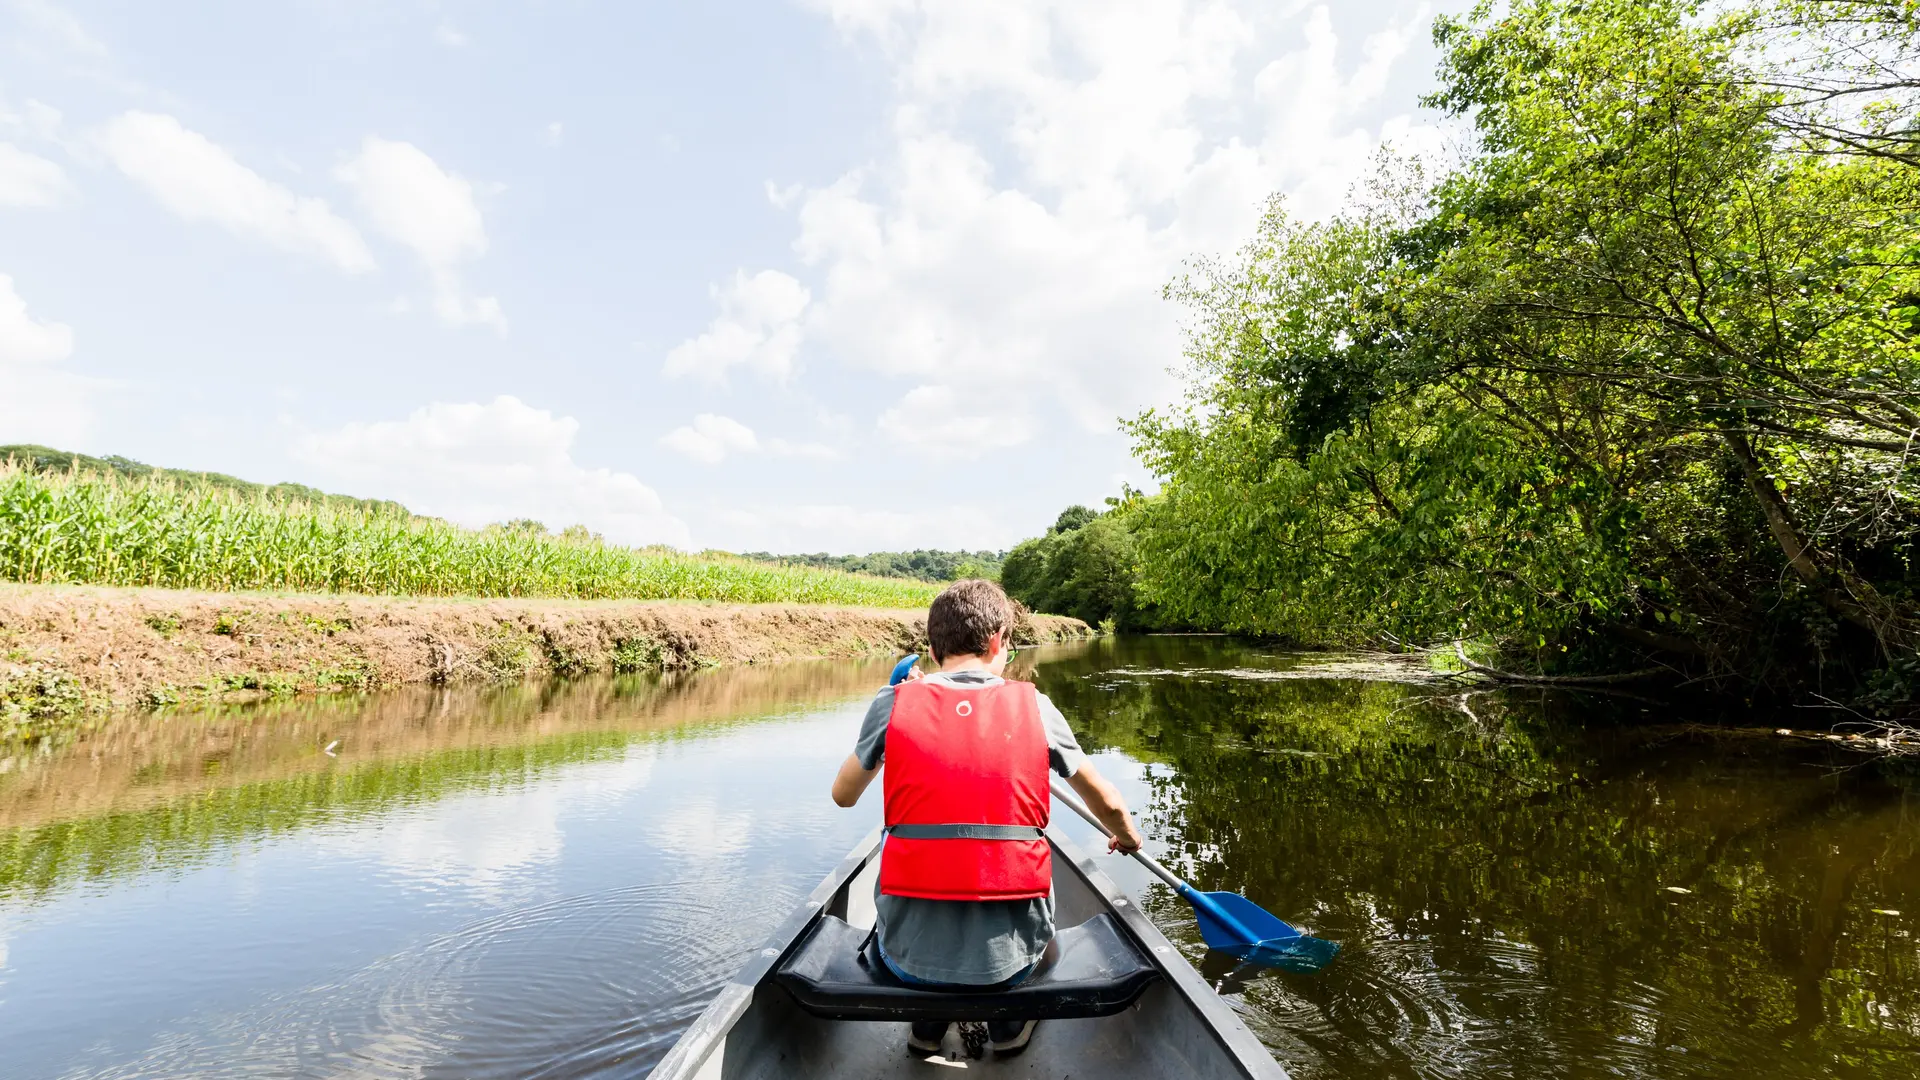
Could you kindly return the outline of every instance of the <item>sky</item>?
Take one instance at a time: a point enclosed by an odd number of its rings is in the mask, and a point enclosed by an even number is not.
[[[1160,292],[1188,260],[1232,253],[1274,192],[1308,219],[1335,213],[1384,143],[1403,155],[1439,153],[1446,128],[1417,101],[1432,85],[1431,2],[1351,0],[1338,5],[1215,0],[710,0],[702,3],[442,0],[0,0],[0,444],[27,442],[384,499],[473,526],[515,518],[585,525],[620,543],[784,552],[1003,548],[1044,530],[1063,507],[1153,485],[1118,421],[1179,400],[1183,313]]]

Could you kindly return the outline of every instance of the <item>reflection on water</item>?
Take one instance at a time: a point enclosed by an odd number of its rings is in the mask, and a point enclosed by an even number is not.
[[[1203,969],[1236,998],[1251,1025],[1298,1076],[1920,1076],[1920,961],[1911,932],[1920,915],[1920,823],[1910,808],[1911,778],[1801,743],[1659,725],[1572,727],[1579,703],[1363,683],[1274,681],[1294,660],[1176,638],[1117,643],[1040,670],[1039,683],[1074,718],[1085,739],[1150,763],[1154,833],[1205,889],[1234,889],[1346,946],[1339,960],[1316,977],[1236,970],[1221,957]],[[1185,927],[1179,901],[1160,891],[1148,899],[1162,923]],[[1151,677],[1116,673],[1116,667],[1165,671]],[[1191,930],[1184,935],[1196,960],[1205,952]]]
[[[851,813],[832,808],[824,789],[888,663],[876,660],[457,692],[427,691],[104,721],[59,743],[0,752],[0,1073],[23,1076],[578,1076],[644,1072],[749,950],[878,818],[877,799]],[[1920,826],[1907,812],[1913,777],[1808,744],[1688,728],[1632,702],[1631,725],[1595,721],[1590,702],[1418,686],[1404,669],[1332,664],[1213,638],[1147,638],[1047,648],[1020,658],[1144,814],[1152,845],[1206,889],[1232,889],[1344,946],[1334,964],[1312,977],[1249,967],[1203,949],[1185,906],[1129,863],[1104,859],[1297,1077],[1906,1077],[1920,1074]],[[1360,672],[1400,682],[1326,677]]]
[[[636,737],[777,714],[870,693],[890,669],[884,661],[806,663],[484,689],[403,689],[369,697],[304,698],[278,704],[120,717],[73,733],[56,744],[0,746],[0,895],[50,888],[72,877],[107,878],[183,862],[239,838],[306,827],[323,820],[535,779],[562,767],[611,758],[628,763]],[[517,815],[539,811],[503,803],[488,812]],[[569,779],[572,791],[597,782],[583,772]],[[476,841],[488,830],[471,826]]]
[[[865,701],[890,668],[882,661],[814,663],[551,685],[291,702],[265,708],[115,718],[55,745],[11,748],[0,787],[0,1076],[574,1076],[645,1071],[748,950],[873,823],[874,813],[840,814],[824,799],[825,778],[851,745]]]

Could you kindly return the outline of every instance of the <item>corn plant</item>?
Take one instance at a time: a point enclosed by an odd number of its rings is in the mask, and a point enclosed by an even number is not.
[[[767,563],[712,553],[693,555],[662,547],[632,548],[518,529],[474,530],[393,510],[348,508],[81,472],[47,474],[0,462],[0,579],[22,582],[168,587],[221,591],[263,590],[384,595],[787,602],[923,608],[938,589],[926,583]]]

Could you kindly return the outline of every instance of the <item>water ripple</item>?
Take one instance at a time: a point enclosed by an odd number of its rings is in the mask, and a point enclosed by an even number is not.
[[[105,1077],[355,1076],[360,1077],[484,1076],[562,1078],[642,1071],[658,1060],[755,943],[754,936],[795,902],[785,889],[740,890],[738,881],[718,878],[648,885],[564,899],[504,913],[376,962],[341,980],[263,1003],[260,1008],[184,1026],[136,1060],[108,1071],[72,1074]]]

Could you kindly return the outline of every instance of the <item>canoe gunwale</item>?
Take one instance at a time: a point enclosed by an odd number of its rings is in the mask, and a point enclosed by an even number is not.
[[[1287,1073],[1234,1012],[1126,893],[1094,863],[1093,858],[1053,828],[1047,829],[1048,839],[1071,869],[1119,921],[1158,968],[1172,990],[1195,1011],[1224,1054],[1233,1059],[1245,1075],[1260,1080],[1290,1080]],[[878,854],[884,831],[877,827],[840,862],[740,968],[649,1075],[654,1080],[680,1080],[696,1076],[753,1003],[755,994],[773,970],[797,947],[805,932],[855,876]]]
[[[878,850],[885,831],[877,826],[838,864],[726,983],[714,1001],[702,1012],[648,1077],[661,1079],[693,1076],[749,1007],[760,984],[797,944],[807,929],[843,887],[865,866]]]
[[[1050,827],[1049,838],[1087,885],[1098,894],[1145,950],[1175,991],[1194,1008],[1226,1054],[1233,1058],[1246,1075],[1264,1080],[1290,1080],[1289,1075],[1226,1002],[1122,889],[1094,863],[1092,856]]]

